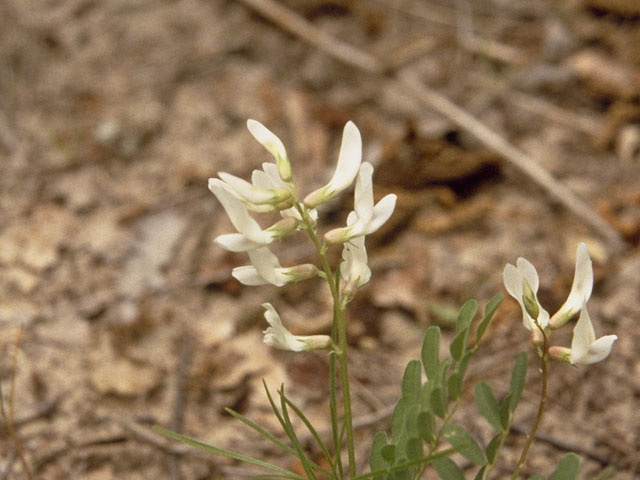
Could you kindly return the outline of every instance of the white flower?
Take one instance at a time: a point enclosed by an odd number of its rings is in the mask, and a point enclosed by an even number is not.
[[[253,265],[237,267],[233,269],[232,276],[242,283],[249,286],[269,284],[269,283],[279,287],[289,283],[305,280],[316,276],[318,271],[314,265],[310,264],[303,264],[292,267],[282,267],[277,258],[267,247],[247,251]]]
[[[230,186],[218,179],[209,179],[209,188],[221,203],[232,223],[239,233],[220,235],[213,241],[226,250],[237,252],[252,250],[269,244],[295,228],[295,222],[289,221],[288,229],[279,222],[266,230],[262,230],[259,224],[250,216],[246,204],[235,196]]]
[[[613,342],[617,339],[617,335],[607,335],[596,339],[594,329],[586,307],[586,303],[583,303],[579,319],[574,328],[572,341],[570,350],[564,347],[550,347],[549,352],[552,357],[560,360],[567,361],[575,365],[587,365],[599,362],[605,359],[610,353],[612,348]]]
[[[284,146],[280,139],[262,124],[255,120],[249,119],[247,122],[247,127],[256,140],[264,146],[274,158],[280,177],[283,181],[288,182],[292,180],[291,166]]]
[[[346,242],[355,237],[371,234],[377,230],[386,222],[393,212],[397,198],[395,194],[389,194],[384,197],[374,206],[372,178],[373,172],[373,166],[369,163],[365,161],[360,168],[355,188],[354,199],[354,212],[348,216],[347,227],[335,229],[330,231],[325,234],[324,239],[329,243],[337,243]]]
[[[342,256],[343,260],[340,266],[341,275],[345,285],[343,292],[344,297],[349,300],[354,296],[358,289],[364,285],[370,280],[371,272],[367,264],[368,259],[365,244],[365,236],[360,236],[344,244]],[[356,215],[353,211],[349,216]]]
[[[549,322],[550,328],[557,329],[574,317],[591,296],[593,285],[593,268],[586,243],[580,243],[577,248],[575,273],[571,290],[567,299],[560,309],[551,318]]]
[[[362,141],[359,131],[353,122],[349,121],[344,128],[342,140],[336,169],[331,179],[328,184],[306,196],[303,202],[306,207],[313,208],[327,201],[338,193],[344,190],[350,186],[358,173],[362,157]]]
[[[325,335],[299,336],[294,335],[285,328],[277,312],[269,302],[262,305],[265,310],[264,316],[270,326],[264,332],[264,343],[280,349],[298,352],[329,348],[331,345],[331,341],[330,337]]]
[[[538,326],[544,330],[548,325],[549,317],[548,312],[541,307],[537,298],[537,293],[539,286],[539,278],[535,267],[528,261],[520,256],[516,263],[517,267],[507,263],[503,273],[503,278],[505,287],[509,294],[518,301],[523,313],[523,324],[530,332],[531,330],[534,343],[538,344],[542,343],[543,338]]]
[[[218,175],[231,189],[237,197],[251,204],[260,206],[265,205],[274,206],[286,201],[291,198],[291,191],[287,188],[261,188],[242,179],[233,175],[223,172],[219,172]]]

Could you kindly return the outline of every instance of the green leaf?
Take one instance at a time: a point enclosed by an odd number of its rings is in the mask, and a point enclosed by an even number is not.
[[[406,410],[405,417],[405,431],[411,436],[419,436],[418,425],[418,416],[420,412],[420,404],[413,404]]]
[[[405,423],[406,407],[406,403],[402,397],[397,403],[394,409],[391,419],[391,424],[392,442],[397,443],[399,438],[401,434],[404,430]]]
[[[447,385],[450,396],[455,400],[459,398],[462,393],[463,383],[464,385],[464,379],[469,361],[472,355],[472,351],[466,351],[461,360],[457,364],[455,370],[449,377],[447,381]]]
[[[415,437],[411,437],[407,440],[406,447],[406,453],[409,460],[417,460],[423,456],[423,443],[420,438]]]
[[[381,452],[383,448],[387,445],[387,437],[385,432],[378,432],[373,439],[370,456],[370,467],[371,471],[383,469],[388,465],[386,461],[383,457]]]
[[[426,442],[430,442],[433,440],[435,432],[435,419],[434,414],[428,411],[424,411],[419,413],[418,418],[418,431],[422,439]]]
[[[474,480],[483,480],[484,478],[485,472],[487,468],[487,465],[483,465],[477,473],[474,478]]]
[[[384,460],[389,464],[393,464],[395,460],[395,458],[396,446],[392,444],[388,444],[388,445],[383,446],[381,450],[381,455]]]
[[[475,385],[474,395],[477,407],[479,411],[492,426],[498,431],[502,431],[504,427],[503,427],[500,415],[499,406],[491,388],[486,382],[482,381]]]
[[[497,433],[491,440],[487,446],[485,451],[487,459],[488,459],[489,463],[494,464],[500,445],[501,439],[503,433]]]
[[[445,417],[447,409],[447,400],[443,389],[437,386],[432,392],[430,397],[430,401],[431,409],[438,417],[443,418]]]
[[[216,447],[168,430],[158,426],[154,426],[153,430],[165,436],[202,450],[236,460],[262,467],[272,471],[284,478],[299,480],[306,480],[304,477],[280,467],[249,456]]]
[[[288,435],[296,451],[308,478],[316,480],[316,477],[310,460],[305,453],[298,439],[290,419],[287,406],[287,399],[284,392],[284,387],[282,386],[278,393],[281,398],[281,411],[284,422],[285,433]]]
[[[286,403],[303,422],[314,439],[331,468],[335,472],[334,467],[333,458],[317,431],[308,418],[304,414],[301,409],[288,399],[289,398],[284,397],[284,392],[282,397],[285,399]],[[312,465],[316,468],[318,468],[318,466],[315,462],[311,461]]]
[[[442,480],[466,480],[463,472],[451,459],[447,458],[442,458],[434,461],[432,464],[438,475]]]
[[[511,393],[508,393],[503,399],[499,406],[500,412],[500,418],[503,426],[503,430],[507,430],[509,427],[512,413],[510,409],[511,401]]]
[[[456,361],[460,361],[467,348],[469,331],[472,320],[477,310],[477,302],[474,300],[468,300],[462,307],[459,313],[456,323],[456,335],[451,344],[450,345],[450,351],[451,355]]]
[[[407,405],[418,404],[420,397],[420,392],[422,384],[421,381],[421,363],[417,360],[412,360],[406,365],[402,383],[402,397],[405,401]]]
[[[244,416],[237,412],[229,408],[225,408],[225,411],[235,418],[246,424],[248,426],[256,431],[270,441],[287,452],[297,456],[297,454],[295,450],[278,439],[258,425]]]
[[[471,324],[472,320],[476,313],[478,305],[476,300],[470,299],[465,302],[461,308],[459,312],[458,317],[456,321],[456,333],[464,330],[468,330]]]
[[[562,458],[559,463],[557,467],[550,478],[550,480],[574,480],[578,477],[580,466],[580,458],[576,454],[570,453]]]
[[[503,294],[499,293],[492,298],[486,305],[484,315],[482,320],[478,325],[476,332],[476,336],[475,345],[478,345],[487,329],[494,317],[496,311],[499,306],[503,300],[504,296]]]
[[[510,411],[514,412],[518,403],[525,384],[527,366],[528,362],[528,356],[526,351],[521,351],[517,357],[512,372],[510,387],[510,393],[511,395],[509,407]]]
[[[616,468],[611,465],[606,468],[597,476],[595,480],[606,480],[610,478],[616,473]]]
[[[449,377],[447,381],[448,392],[453,400],[457,400],[460,397],[462,389],[462,375],[458,371],[454,371]]]
[[[439,348],[441,335],[440,328],[436,326],[431,326],[426,331],[421,352],[421,357],[425,373],[428,379],[431,380],[436,376],[438,370],[439,360]]]
[[[462,426],[455,424],[449,424],[444,430],[444,435],[451,445],[457,451],[463,456],[475,464],[479,465],[483,465],[487,463],[484,453],[475,440]]]

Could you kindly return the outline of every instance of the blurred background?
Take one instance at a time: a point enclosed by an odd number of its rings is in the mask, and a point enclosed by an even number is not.
[[[389,407],[398,399],[401,371],[408,360],[418,357],[423,333],[429,324],[441,324],[447,339],[458,307],[470,296],[483,304],[502,289],[503,266],[522,255],[536,265],[541,278],[540,302],[551,312],[562,304],[571,286],[577,243],[588,242],[597,278],[589,309],[598,333],[619,335],[609,360],[583,369],[553,364],[548,411],[525,472],[548,474],[567,449],[582,455],[585,479],[614,464],[619,479],[637,478],[640,444],[640,364],[638,360],[640,304],[640,4],[635,0],[372,0],[368,1],[282,0],[276,4],[254,0],[4,0],[0,5],[0,377],[5,408],[12,404],[17,437],[35,479],[192,479],[241,478],[256,471],[226,460],[187,450],[150,432],[154,423],[224,447],[252,453],[291,469],[301,469],[224,412],[226,405],[269,427],[277,427],[261,387],[263,377],[274,390],[284,381],[290,395],[321,428],[327,425],[326,354],[299,355],[268,349],[262,342],[262,302],[271,301],[296,334],[326,332],[330,321],[330,294],[319,280],[283,288],[242,286],[230,276],[231,268],[248,263],[246,255],[224,252],[211,239],[234,228],[207,187],[207,179],[222,170],[245,178],[270,157],[245,129],[248,117],[261,121],[284,141],[291,158],[296,185],[301,195],[324,184],[334,171],[343,125],[352,119],[362,131],[365,159],[375,165],[374,190],[377,198],[394,191],[399,197],[396,212],[384,229],[366,239],[373,279],[359,294],[350,311],[349,328],[360,462],[365,465],[373,432],[385,426]],[[443,115],[402,82],[400,73],[408,73],[422,86],[452,102],[535,161],[567,191],[576,194],[609,229],[608,234],[573,213],[518,167],[448,115]],[[502,396],[508,389],[510,367],[520,349],[531,350],[516,302],[506,299],[470,372],[470,385],[483,378]],[[28,478],[5,427],[0,432],[0,479]],[[312,247],[300,235],[275,247],[283,266],[314,260]],[[525,432],[535,416],[539,377],[533,366],[515,428]],[[327,228],[343,224],[353,202],[348,193],[320,212]],[[491,436],[471,404],[457,418],[485,443]],[[495,478],[512,469],[525,437],[513,434]],[[309,30],[354,47],[343,60],[335,59],[335,44],[304,39]],[[570,345],[570,326],[554,334],[554,344]],[[301,20],[304,29],[294,34],[290,27]],[[374,58],[373,68],[358,61]]]

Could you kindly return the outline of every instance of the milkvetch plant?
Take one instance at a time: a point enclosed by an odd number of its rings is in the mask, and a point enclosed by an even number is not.
[[[221,204],[236,232],[220,235],[213,240],[221,248],[234,252],[246,252],[250,264],[234,268],[231,275],[241,283],[248,286],[270,284],[280,288],[291,283],[316,279],[326,282],[333,300],[331,330],[325,334],[297,335],[289,331],[272,303],[263,303],[265,321],[264,342],[272,347],[293,352],[327,350],[329,361],[329,420],[331,431],[329,438],[323,438],[301,409],[288,398],[282,386],[275,398],[265,384],[265,392],[288,443],[237,412],[227,409],[228,413],[259,433],[286,453],[298,457],[305,474],[297,473],[257,458],[202,443],[156,426],[158,432],[198,448],[257,466],[270,473],[252,478],[409,480],[422,478],[427,468],[432,468],[442,480],[464,480],[465,472],[449,457],[457,452],[475,467],[474,479],[488,479],[494,470],[499,453],[511,429],[516,409],[524,387],[528,360],[527,352],[521,352],[515,360],[508,393],[499,401],[488,384],[482,381],[475,386],[474,395],[478,410],[494,431],[492,439],[483,446],[461,425],[454,422],[454,416],[461,404],[467,369],[502,300],[501,293],[491,299],[475,324],[479,304],[471,299],[460,308],[455,324],[455,331],[447,356],[440,356],[441,330],[434,325],[426,330],[419,359],[408,362],[401,383],[401,395],[393,410],[389,431],[380,431],[373,438],[369,452],[369,473],[358,472],[356,454],[363,449],[356,446],[348,369],[347,308],[357,293],[371,278],[366,247],[366,236],[375,233],[393,214],[397,196],[389,193],[375,204],[373,190],[373,165],[362,161],[362,142],[360,132],[352,121],[345,125],[335,170],[328,183],[302,197],[296,189],[290,160],[282,141],[261,123],[250,119],[246,125],[253,136],[274,159],[253,171],[250,182],[225,172],[209,180],[209,188]],[[535,267],[522,257],[504,269],[504,288],[521,306],[524,327],[531,332],[532,341],[541,360],[542,389],[538,416],[511,477],[518,478],[543,413],[546,401],[547,361],[551,358],[577,365],[586,365],[601,361],[610,353],[616,335],[608,335],[597,339],[586,306],[593,287],[593,271],[586,244],[579,244],[574,281],[566,303],[551,317],[537,299],[539,280]],[[317,253],[316,263],[283,266],[269,246],[297,233],[304,232]],[[350,187],[355,181],[354,208],[347,216],[345,226],[322,233],[317,209]],[[300,419],[309,432],[324,460],[320,465],[303,447],[291,420],[292,414]],[[575,318],[580,313],[570,347],[550,346],[550,333]],[[551,478],[555,480],[575,480],[580,460],[574,455],[567,455],[560,462]],[[281,219],[263,229],[253,216],[261,213],[279,213]],[[332,265],[327,254],[330,248],[343,248],[337,264]]]

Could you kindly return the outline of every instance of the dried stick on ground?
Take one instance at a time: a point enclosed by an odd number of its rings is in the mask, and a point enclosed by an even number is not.
[[[370,54],[337,39],[319,29],[303,18],[274,0],[239,0],[244,4],[256,11],[283,29],[295,35],[331,56],[347,64],[372,73],[390,76],[390,80],[403,87],[406,92],[446,117],[459,127],[470,133],[480,141],[506,158],[518,169],[547,192],[549,196],[580,218],[607,239],[612,250],[621,250],[625,245],[619,233],[585,202],[554,178],[531,157],[518,149],[501,136],[441,94],[425,86],[409,67],[395,71]]]

